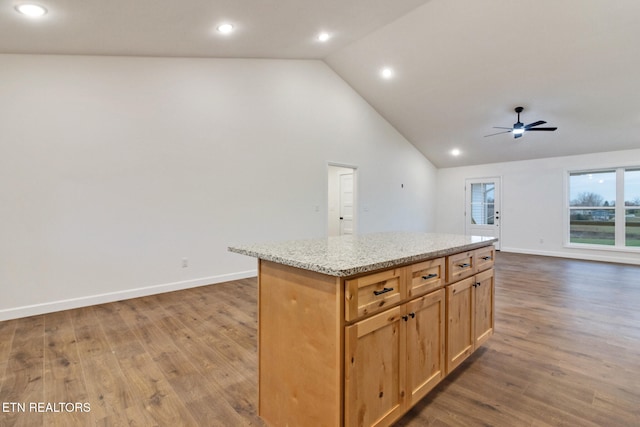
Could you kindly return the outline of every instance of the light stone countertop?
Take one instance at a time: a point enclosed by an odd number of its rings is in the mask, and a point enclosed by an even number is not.
[[[232,252],[333,276],[343,277],[448,255],[474,249],[492,244],[498,238],[449,234],[409,232],[385,232],[369,234],[340,236],[315,239],[297,240],[232,246],[227,249]]]

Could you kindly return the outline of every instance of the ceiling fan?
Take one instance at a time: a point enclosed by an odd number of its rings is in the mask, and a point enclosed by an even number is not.
[[[525,132],[532,131],[555,131],[558,127],[537,127],[548,122],[544,121],[538,121],[525,125],[520,121],[520,113],[525,109],[522,107],[516,107],[515,111],[517,114],[517,122],[511,127],[493,127],[496,129],[507,129],[507,130],[488,135],[485,135],[485,137],[492,136],[499,134],[506,133],[513,133],[515,139],[522,137]]]

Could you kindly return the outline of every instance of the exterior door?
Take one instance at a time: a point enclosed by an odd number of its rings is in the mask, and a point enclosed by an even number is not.
[[[494,237],[500,239],[500,233],[501,205],[500,197],[501,177],[491,177],[493,178],[471,179],[467,179],[465,186],[465,231],[466,235],[472,235]],[[500,240],[495,245],[496,249],[500,250]]]

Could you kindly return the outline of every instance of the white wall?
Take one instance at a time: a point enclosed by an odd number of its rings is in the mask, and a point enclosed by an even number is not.
[[[327,162],[358,166],[359,228],[361,233],[399,229],[433,231],[435,211],[430,203],[435,194],[436,168],[321,61],[143,58],[23,55],[0,55],[0,320],[255,275],[256,260],[227,252],[227,246],[247,242],[325,236],[327,231]],[[182,258],[188,258],[189,266],[182,269]]]
[[[506,252],[515,252],[616,262],[640,264],[640,254],[610,250],[587,250],[564,247],[565,195],[565,178],[567,171],[622,166],[640,166],[640,149],[614,152],[523,161],[490,164],[466,167],[438,169],[438,205],[436,219],[438,232],[464,233],[464,189],[465,179],[498,176],[502,176],[501,249]]]

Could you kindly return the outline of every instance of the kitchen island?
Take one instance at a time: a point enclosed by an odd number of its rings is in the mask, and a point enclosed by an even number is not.
[[[258,389],[258,413],[270,426],[383,426],[392,424],[493,334],[494,278],[495,238],[444,234],[400,232],[345,236],[229,247],[230,251],[258,258]]]

